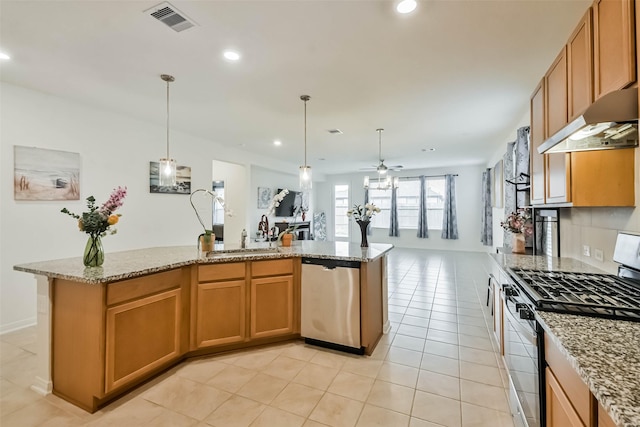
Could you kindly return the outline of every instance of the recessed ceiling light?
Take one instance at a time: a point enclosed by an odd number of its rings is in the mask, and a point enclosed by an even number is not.
[[[0,52],[0,60],[9,60],[12,58],[9,55],[3,52]]]
[[[399,13],[406,14],[411,12],[415,10],[417,4],[416,0],[402,0],[401,2],[397,4],[396,9]]]
[[[224,50],[223,56],[228,60],[233,61],[237,61],[240,59],[240,55],[238,52],[230,50],[226,50],[225,52]]]
[[[274,140],[273,143],[275,146],[281,146],[282,144],[283,143],[279,140]]]
[[[429,151],[433,151],[432,152],[437,150],[434,148],[430,148]]]

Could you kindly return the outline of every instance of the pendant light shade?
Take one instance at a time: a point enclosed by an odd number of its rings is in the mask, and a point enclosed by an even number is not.
[[[309,95],[301,95],[300,99],[304,101],[304,165],[299,167],[299,181],[300,189],[304,191],[311,190],[312,186],[312,172],[311,168],[307,163],[307,132],[306,109],[306,104],[310,97]]]
[[[169,98],[169,83],[175,81],[174,77],[170,75],[162,74],[161,79],[166,82],[166,90],[167,104],[166,108],[167,114],[166,145],[166,157],[159,159],[159,168],[158,172],[159,176],[159,185],[162,186],[175,187],[177,183],[176,178],[176,172],[177,168],[176,161],[170,157],[169,151],[170,127]]]

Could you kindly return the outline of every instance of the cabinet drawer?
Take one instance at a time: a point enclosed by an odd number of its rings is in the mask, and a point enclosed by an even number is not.
[[[281,275],[288,275],[293,273],[293,261],[292,257],[287,259],[281,259],[260,261],[256,261],[252,263],[252,277],[272,276]]]
[[[588,387],[571,365],[564,354],[562,354],[554,342],[545,333],[545,359],[549,367],[572,405],[584,424],[588,426],[591,425],[592,413],[596,406],[592,404],[593,397]]]
[[[200,265],[198,268],[198,281],[200,282],[215,281],[233,279],[241,279],[245,277],[245,262],[236,262],[232,263],[226,263],[206,265]]]
[[[173,288],[179,287],[181,283],[182,273],[182,269],[176,269],[168,271],[145,276],[133,279],[112,283],[107,286],[107,305],[117,304],[122,302],[139,298]]]

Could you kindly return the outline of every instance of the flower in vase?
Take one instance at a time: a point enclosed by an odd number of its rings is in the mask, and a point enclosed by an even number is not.
[[[78,227],[80,231],[89,234],[93,237],[105,236],[109,230],[110,234],[115,234],[118,230],[110,228],[117,223],[121,214],[114,214],[113,212],[123,205],[123,201],[127,193],[127,188],[118,186],[111,194],[108,200],[98,208],[96,205],[96,199],[92,196],[86,197],[88,212],[83,212],[81,216],[71,212],[65,207],[60,211],[78,220]]]
[[[501,227],[505,230],[514,234],[523,234],[527,237],[533,235],[533,225],[531,215],[527,209],[518,209],[517,211],[509,214],[505,220],[500,223]]]
[[[380,208],[371,203],[368,203],[364,205],[354,205],[353,209],[347,210],[347,217],[353,217],[357,221],[370,221],[373,216],[381,211]]]

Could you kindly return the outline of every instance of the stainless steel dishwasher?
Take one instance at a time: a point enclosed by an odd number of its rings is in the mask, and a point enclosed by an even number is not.
[[[303,258],[302,263],[301,296],[301,334],[307,343],[332,348],[343,351],[360,354],[364,353],[360,338],[360,262],[340,260]]]

